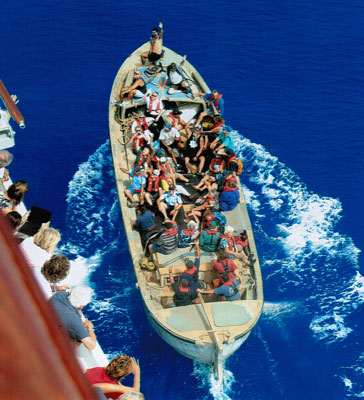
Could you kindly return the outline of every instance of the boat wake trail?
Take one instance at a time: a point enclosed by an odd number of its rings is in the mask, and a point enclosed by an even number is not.
[[[232,386],[235,381],[234,376],[232,372],[224,368],[224,381],[222,385],[215,379],[212,367],[206,364],[194,361],[194,369],[192,374],[200,383],[199,388],[207,390],[214,400],[233,400],[230,396],[232,391]],[[204,399],[210,398],[209,396]]]
[[[356,248],[351,238],[336,231],[335,227],[341,217],[342,207],[339,200],[320,196],[309,191],[306,186],[293,171],[288,168],[267,152],[263,146],[254,143],[236,133],[236,142],[247,169],[243,176],[243,181],[248,179],[250,188],[247,192],[248,201],[253,213],[253,224],[259,228],[255,233],[259,238],[257,242],[260,248],[265,248],[261,255],[265,276],[265,287],[273,287],[280,292],[274,294],[278,300],[292,300],[292,294],[300,299],[307,299],[303,305],[309,313],[313,312],[310,326],[315,337],[329,343],[344,339],[353,330],[345,324],[345,318],[364,301],[363,278],[358,272],[358,257],[360,250]],[[312,308],[313,302],[318,307]],[[284,298],[288,294],[290,298]]]

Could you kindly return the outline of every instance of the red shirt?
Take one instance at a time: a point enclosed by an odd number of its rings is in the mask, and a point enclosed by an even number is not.
[[[118,382],[112,380],[106,373],[105,367],[97,367],[89,369],[86,372],[86,376],[89,381],[91,385],[98,383],[118,384]],[[110,393],[105,393],[105,397],[113,399],[118,399],[123,393],[124,392],[114,392]]]
[[[236,279],[234,272],[237,268],[234,262],[229,258],[226,259],[221,262],[222,261],[216,261],[213,267],[213,271],[215,271],[221,274],[222,274],[225,272],[224,265],[226,265],[228,270],[230,279]]]

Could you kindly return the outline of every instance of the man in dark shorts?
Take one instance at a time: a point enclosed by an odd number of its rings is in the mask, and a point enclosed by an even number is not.
[[[160,59],[162,55],[163,45],[163,25],[160,21],[159,25],[160,31],[158,34],[158,28],[153,28],[152,31],[152,35],[150,39],[150,50],[141,54],[141,56],[142,66],[144,66],[147,58],[152,63]]]

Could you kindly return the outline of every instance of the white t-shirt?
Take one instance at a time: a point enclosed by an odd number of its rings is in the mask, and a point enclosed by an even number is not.
[[[182,78],[180,74],[176,71],[170,71],[169,77],[170,79],[170,83],[173,84],[177,85],[182,82],[183,79]]]
[[[172,127],[168,132],[165,128],[161,130],[159,138],[159,140],[163,140],[166,144],[168,146],[170,146],[174,141],[173,137],[174,138],[178,138],[180,137],[180,133],[179,132],[176,128]]]

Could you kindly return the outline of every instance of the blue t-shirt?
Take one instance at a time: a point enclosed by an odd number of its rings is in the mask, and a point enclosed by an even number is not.
[[[239,281],[236,278],[231,284],[230,286],[224,285],[222,285],[214,290],[215,294],[217,294],[224,295],[228,301],[240,300],[240,293],[238,290]]]
[[[146,178],[142,175],[140,176],[136,175],[135,171],[131,171],[130,174],[130,175],[132,178],[131,187],[136,191],[141,191],[142,186],[144,186],[146,182]]]
[[[61,291],[55,293],[50,299],[60,318],[62,322],[62,326],[68,333],[71,338],[79,342],[83,339],[90,336],[83,324],[79,313],[77,309],[72,305],[68,299],[69,293],[65,291]]]
[[[165,192],[160,198],[160,199],[165,200],[166,204],[171,207],[178,203],[182,203],[182,200],[180,195],[176,192],[173,194],[168,193],[170,192]]]
[[[156,226],[155,218],[152,212],[148,210],[146,212],[138,216],[135,224],[136,228],[138,228],[143,231],[146,231]]]
[[[217,109],[219,113],[219,114],[223,114],[224,110],[224,99],[221,97],[219,101]],[[212,93],[208,93],[204,95],[207,100],[210,100]],[[214,98],[213,102],[215,105],[216,106],[216,101]],[[213,109],[211,106],[210,108],[213,110]]]

